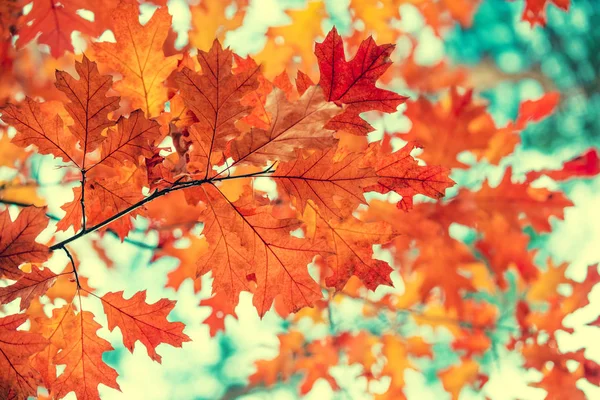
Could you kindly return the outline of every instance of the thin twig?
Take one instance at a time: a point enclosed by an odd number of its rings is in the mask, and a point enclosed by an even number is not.
[[[82,231],[86,231],[86,219],[85,200],[85,192],[86,176],[86,172],[85,170],[81,170],[81,196],[80,201],[82,212]]]
[[[257,177],[266,174],[272,173],[273,164],[266,169],[266,170],[258,172],[234,176],[219,178],[211,178],[178,183],[168,188],[156,191],[149,196],[141,200],[127,208],[117,213],[103,221],[91,227],[82,230],[73,236],[58,243],[50,247],[50,250],[57,250],[74,241],[88,234],[96,231],[106,226],[157,198],[161,197],[169,193],[187,188],[196,187],[206,183],[213,183],[220,182],[232,179],[239,179],[251,177]]]
[[[61,247],[65,252],[69,259],[73,267],[73,271],[75,278],[78,290],[82,288],[81,287],[79,277],[74,259],[73,258],[66,246],[62,246],[64,247]]]

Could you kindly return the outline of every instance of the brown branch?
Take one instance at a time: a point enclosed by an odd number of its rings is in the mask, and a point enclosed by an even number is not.
[[[123,240],[123,242],[130,244],[143,249],[154,250],[160,247],[151,245],[126,237]],[[9,205],[25,208],[28,207],[34,207],[34,204],[18,202],[0,199],[0,204]],[[62,218],[50,213],[46,213],[46,216],[51,220],[58,221]],[[118,238],[119,238],[118,233],[111,229],[107,229],[107,232]],[[145,232],[144,230],[138,229],[134,229],[133,232]]]
[[[65,252],[69,259],[72,265],[73,269],[73,274],[74,274],[78,290],[82,288],[81,287],[79,277],[74,259],[73,258],[66,246],[63,246],[62,248]]]
[[[51,252],[52,251],[63,248],[66,245],[88,234],[96,231],[106,226],[157,198],[161,197],[169,193],[180,190],[193,187],[197,187],[207,183],[213,183],[234,179],[239,179],[251,177],[255,177],[274,172],[271,165],[266,170],[258,172],[220,178],[216,177],[212,178],[176,183],[170,187],[156,191],[149,196],[141,200],[127,208],[117,213],[103,221],[91,227],[82,230],[78,233],[69,238],[62,241],[50,247]]]

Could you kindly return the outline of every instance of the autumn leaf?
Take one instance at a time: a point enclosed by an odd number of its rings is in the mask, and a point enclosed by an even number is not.
[[[208,325],[211,337],[214,337],[217,333],[225,330],[225,317],[229,315],[237,316],[234,308],[226,293],[222,292],[215,295],[210,298],[201,300],[199,306],[207,306],[211,308],[209,316],[202,322]]]
[[[542,26],[546,24],[546,8],[551,4],[565,11],[569,9],[570,4],[570,0],[525,0],[525,5],[523,10],[522,19],[528,22],[533,26],[537,24],[542,25]]]
[[[465,164],[457,160],[457,156],[464,151],[485,151],[498,130],[491,116],[484,105],[474,101],[471,89],[461,94],[453,87],[448,94],[435,104],[422,97],[413,102],[409,102],[405,114],[412,122],[411,130],[406,135],[398,135],[405,140],[413,140],[418,142],[428,149],[419,157],[429,164],[440,164],[452,168],[466,168]]]
[[[342,39],[334,27],[328,34],[324,41],[316,44],[315,49],[320,71],[320,79],[319,84],[323,89],[327,100],[347,106],[344,113],[331,123],[341,124],[342,120],[347,122],[354,120],[350,117],[366,111],[375,110],[389,113],[396,111],[397,106],[405,102],[407,98],[390,91],[376,87],[376,82],[391,64],[389,57],[395,46],[390,44],[378,46],[371,36],[361,43],[354,58],[350,61],[346,61]],[[351,123],[346,123],[349,132],[355,132]],[[364,127],[355,133],[365,134]]]
[[[118,108],[120,97],[107,96],[107,92],[111,89],[112,77],[100,75],[96,63],[92,62],[84,55],[82,62],[76,62],[75,67],[80,79],[75,78],[63,71],[56,71],[56,87],[65,94],[70,102],[64,105],[75,123],[69,129],[73,135],[77,138],[84,153],[93,152],[105,138],[102,133],[105,128],[112,126],[115,122],[108,119],[108,114]],[[85,168],[85,159],[82,167]]]
[[[322,90],[319,86],[312,86],[298,100],[292,103],[288,102],[283,91],[275,89],[267,100],[266,110],[271,116],[271,124],[267,130],[254,129],[229,143],[226,154],[235,160],[233,165],[250,162],[259,165],[268,161],[277,160],[286,161],[292,159],[297,148],[319,149],[326,149],[334,143],[333,131],[323,127],[339,111],[338,107],[325,101]]]
[[[35,354],[42,350],[47,346],[47,342],[41,335],[30,332],[16,330],[27,321],[27,316],[22,314],[17,314],[0,318],[0,366],[2,373],[0,376],[0,397],[8,399],[18,399],[25,398],[36,395],[39,384],[39,374],[31,365],[29,359]]]
[[[211,158],[212,153],[223,152],[227,141],[239,134],[239,130],[235,126],[235,121],[249,114],[251,107],[240,104],[242,97],[257,88],[258,82],[257,77],[258,67],[235,74],[232,73],[232,52],[228,49],[223,50],[220,43],[215,40],[209,52],[199,50],[198,59],[202,69],[202,75],[186,67],[176,74],[176,80],[185,103],[198,119],[195,133],[191,137],[190,157],[195,173],[209,175],[209,163],[204,161]],[[196,156],[201,164],[195,167]]]
[[[327,252],[328,248],[320,241],[308,242],[290,235],[291,231],[300,227],[300,221],[289,219],[277,219],[271,215],[271,206],[253,206],[251,199],[246,196],[234,203],[229,200],[214,185],[203,188],[203,201],[207,206],[207,211],[203,218],[205,226],[203,233],[209,242],[209,252],[198,260],[198,273],[203,274],[212,270],[214,279],[213,286],[213,293],[226,292],[231,302],[235,304],[240,291],[249,290],[248,276],[253,276],[257,286],[254,292],[253,302],[261,317],[267,312],[276,296],[281,295],[285,307],[292,312],[311,305],[322,296],[318,285],[308,274],[307,266],[317,254]]]
[[[267,78],[272,79],[287,67],[298,66],[311,75],[314,64],[314,42],[323,32],[320,21],[326,14],[326,8],[323,0],[311,0],[302,8],[285,10],[289,20],[283,25],[269,28],[267,32],[267,41],[263,49],[253,56],[257,62],[264,64],[264,73]],[[294,56],[300,57],[300,62],[296,62]]]
[[[146,291],[136,292],[130,299],[123,298],[123,292],[107,293],[101,298],[108,320],[108,326],[111,331],[119,327],[123,336],[123,344],[133,353],[134,344],[138,340],[147,348],[148,354],[153,360],[160,362],[162,357],[156,353],[156,347],[163,342],[176,347],[181,347],[182,343],[190,341],[189,337],[183,333],[184,325],[180,322],[168,322],[166,318],[175,305],[174,301],[162,299],[153,304],[146,304]]]
[[[140,186],[135,177],[136,171],[122,180],[120,177],[101,177],[86,181],[85,200],[86,207],[85,211],[87,223],[92,226],[102,223],[113,215],[125,210],[144,198]],[[70,202],[66,203],[61,207],[67,213],[57,224],[58,230],[65,230],[72,226],[78,231],[82,226],[83,215],[81,205],[82,190],[80,186],[73,189],[74,199]],[[109,227],[117,232],[121,238],[126,237],[133,225],[129,217],[114,221]],[[131,214],[133,216],[143,211],[138,209]]]
[[[135,165],[139,164],[140,156],[151,157],[153,153],[153,145],[160,136],[159,125],[156,121],[146,119],[141,110],[134,110],[128,118],[120,117],[116,124],[117,130],[108,129],[107,137],[102,143],[100,160],[95,165],[102,163],[108,166],[117,167],[127,161]],[[93,167],[88,167],[88,171]]]
[[[509,224],[517,229],[522,226],[531,225],[536,231],[547,232],[551,230],[549,217],[563,218],[565,208],[573,205],[562,192],[553,192],[547,189],[531,187],[530,182],[512,183],[512,169],[508,167],[501,182],[495,187],[491,187],[489,182],[484,182],[482,188],[477,191],[461,189],[457,196],[449,206],[449,212],[458,212],[462,215],[461,220],[471,227],[477,219],[489,218],[496,213],[502,214]]]
[[[31,10],[27,15],[25,19],[19,26],[19,37],[17,41],[17,46],[22,47],[37,37],[38,42],[49,45],[53,57],[59,57],[67,51],[72,52],[74,49],[71,40],[71,35],[73,31],[77,31],[88,34],[94,33],[96,28],[94,24],[77,13],[78,9],[87,8],[87,3],[83,3],[79,0],[65,0],[57,1],[51,0],[49,1],[34,1]]]
[[[543,175],[547,176],[557,181],[563,181],[575,178],[589,178],[600,174],[600,160],[598,152],[595,148],[591,148],[584,153],[564,163],[561,169],[553,170],[548,169],[539,171],[533,171],[528,173],[528,179],[532,180]]]
[[[6,304],[18,298],[21,298],[20,305],[21,311],[27,309],[33,299],[44,294],[55,282],[57,275],[48,269],[40,269],[36,267],[32,267],[31,272],[23,275],[12,285],[0,288],[0,304]]]
[[[61,351],[54,355],[51,362],[57,365],[66,365],[65,369],[52,384],[50,394],[57,398],[61,398],[71,392],[75,393],[77,399],[89,399],[100,400],[98,385],[103,384],[111,388],[119,390],[119,386],[116,381],[117,375],[116,371],[105,364],[102,358],[102,354],[113,349],[107,341],[98,336],[97,332],[101,327],[94,319],[94,315],[88,311],[80,311],[76,314],[70,305],[63,307],[64,312],[55,314],[60,316],[54,330],[58,334],[52,334],[52,341]]]
[[[46,208],[28,207],[21,211],[15,220],[11,221],[8,210],[6,210],[0,213],[0,276],[15,280],[19,279],[24,274],[18,267],[25,262],[44,262],[49,258],[50,253],[47,247],[35,241],[36,237],[45,229],[48,223],[48,219],[45,214]]]
[[[177,67],[177,56],[164,57],[163,45],[167,37],[171,22],[171,17],[168,13],[166,8],[160,8],[155,11],[151,19],[143,26],[139,22],[139,12],[137,4],[121,4],[112,14],[113,29],[116,43],[104,42],[97,42],[93,44],[94,56],[103,66],[107,70],[118,72],[123,77],[113,85],[117,91],[131,102],[132,108],[142,107],[147,117],[157,116],[164,108],[164,103],[168,100],[167,87],[163,84],[171,72]]]
[[[13,126],[18,132],[11,142],[20,147],[25,148],[31,145],[35,145],[40,154],[51,154],[65,162],[71,162],[77,166],[81,164],[81,156],[76,148],[77,139],[65,132],[63,121],[59,115],[50,115],[49,112],[42,109],[39,103],[30,98],[26,98],[23,104],[17,106],[10,104],[2,109],[2,118],[4,122]]]
[[[445,390],[450,393],[453,400],[458,400],[463,387],[468,384],[475,382],[479,377],[479,365],[474,360],[466,359],[457,364],[453,365],[440,373],[440,378]]]
[[[219,0],[206,0],[190,7],[191,15],[191,29],[189,33],[189,41],[192,47],[201,50],[207,50],[211,45],[214,39],[217,38],[222,41],[224,37],[225,32],[234,30],[242,24],[248,2],[248,0],[229,0],[225,1]],[[228,10],[232,7],[236,7],[236,13],[232,16],[228,16]]]

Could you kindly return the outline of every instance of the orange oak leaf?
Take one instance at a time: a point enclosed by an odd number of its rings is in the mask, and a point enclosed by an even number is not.
[[[156,353],[156,347],[163,342],[176,347],[181,347],[182,343],[190,341],[189,337],[183,333],[184,324],[180,322],[167,322],[167,316],[175,306],[175,302],[167,299],[162,299],[153,304],[146,303],[146,290],[135,293],[130,299],[124,299],[123,292],[107,293],[101,298],[108,321],[108,328],[112,331],[118,326],[122,333],[124,346],[132,352],[136,341],[140,341],[146,348],[149,356],[155,361],[160,362],[162,357]]]
[[[591,148],[584,153],[564,163],[561,169],[553,170],[549,170],[533,171],[528,173],[528,179],[532,180],[543,175],[547,176],[557,181],[563,181],[575,178],[586,178],[593,177],[600,174],[600,158],[597,149]]]
[[[469,359],[463,359],[459,364],[455,364],[439,373],[439,376],[445,390],[451,395],[453,400],[458,400],[461,392],[464,387],[475,382],[480,378],[479,374],[480,366],[476,361]]]
[[[332,217],[342,218],[348,215],[360,204],[366,204],[362,193],[369,191],[384,193],[395,191],[403,197],[397,208],[408,209],[412,207],[412,197],[417,194],[422,194],[435,199],[442,197],[446,189],[454,184],[448,176],[449,172],[446,168],[431,166],[420,166],[410,153],[415,147],[415,143],[410,143],[396,153],[384,154],[378,144],[372,144],[365,153],[352,153],[338,161],[334,149],[316,152],[306,159],[299,153],[294,161],[280,164],[272,177],[280,185],[282,190],[296,199],[298,207],[303,210],[308,200],[313,201],[327,218]]]
[[[270,122],[270,116],[265,108],[268,95],[273,91],[273,84],[260,71],[257,75],[257,79],[259,83],[257,89],[252,91],[244,96],[240,101],[243,106],[248,106],[252,107],[252,112],[239,120],[253,127],[264,129],[268,129]],[[235,63],[233,70],[236,73],[253,70],[259,68],[255,60],[250,57],[243,58],[234,53],[233,55]]]
[[[256,372],[249,377],[250,385],[256,385],[263,384],[268,387],[276,384],[279,380],[286,381],[292,376],[295,371],[295,355],[301,352],[305,343],[304,335],[296,330],[293,330],[277,336],[280,342],[280,347],[278,355],[274,358],[270,360],[260,360],[256,362]]]
[[[373,244],[386,244],[392,237],[392,231],[390,226],[383,222],[365,223],[349,216],[345,221],[341,222],[334,220],[327,221],[320,217],[318,223],[322,227],[317,227],[330,243],[330,247],[336,249],[335,254],[327,257],[329,268],[333,271],[332,275],[326,277],[326,283],[328,287],[333,287],[338,291],[343,289],[349,278],[353,275],[359,277],[366,287],[371,290],[375,290],[380,285],[393,286],[389,274],[393,271],[388,263],[374,258]]]
[[[9,286],[0,288],[0,304],[6,304],[20,297],[20,307],[22,311],[28,308],[33,299],[42,295],[56,282],[57,275],[48,269],[40,269],[37,267],[33,266],[31,272],[23,275],[13,284]]]
[[[559,103],[560,95],[558,92],[551,92],[546,94],[537,100],[527,100],[520,104],[518,114],[517,125],[523,125],[530,121],[537,122],[545,118],[554,112]]]
[[[227,141],[239,134],[239,130],[235,126],[235,121],[247,115],[252,107],[242,105],[240,101],[247,94],[258,87],[258,76],[259,68],[245,69],[237,74],[232,74],[232,52],[228,49],[224,50],[219,42],[215,40],[209,52],[199,50],[198,59],[202,69],[202,75],[186,67],[181,71],[177,73],[175,79],[180,90],[186,106],[192,111],[198,120],[195,132],[191,137],[191,145],[190,156],[193,162],[195,157],[202,161],[209,159],[213,152],[224,152]],[[195,166],[195,172],[209,176],[209,166],[207,161],[206,165]]]
[[[484,238],[476,243],[475,246],[488,261],[490,267],[494,273],[494,278],[500,288],[505,290],[506,286],[505,273],[511,266],[514,266],[519,274],[525,281],[528,285],[538,277],[538,269],[533,262],[534,253],[527,250],[529,242],[529,237],[520,230],[512,230],[508,223],[500,214],[495,214],[488,221],[482,222],[480,228],[483,232]]]
[[[573,282],[564,275],[569,265],[568,263],[564,263],[555,266],[551,260],[548,259],[547,268],[544,272],[540,272],[538,278],[531,285],[527,291],[526,299],[531,302],[549,301],[556,293],[559,285]]]
[[[108,166],[117,167],[122,164],[127,160],[135,165],[139,164],[140,156],[151,158],[153,151],[153,145],[156,141],[161,136],[158,122],[151,120],[145,118],[142,111],[138,109],[132,112],[128,118],[120,117],[116,124],[117,130],[109,129],[106,139],[102,142],[100,159],[94,165],[102,163]],[[88,171],[93,167],[88,167]]]
[[[50,254],[48,247],[35,241],[36,237],[45,229],[49,221],[47,217],[45,208],[27,207],[22,210],[14,221],[11,220],[8,210],[0,212],[0,275],[13,280],[19,279],[24,273],[18,267],[25,262],[44,262],[49,258]]]
[[[222,41],[226,32],[233,31],[241,25],[243,21],[248,0],[205,0],[190,7],[191,17],[191,29],[189,33],[189,41],[192,47],[201,50],[207,50],[211,45],[215,37]],[[232,15],[227,11],[235,7],[236,12]]]
[[[27,321],[27,316],[23,314],[17,314],[0,318],[0,397],[4,399],[25,399],[31,396],[35,396],[40,382],[39,373],[32,366],[30,362],[31,357],[45,348],[48,343],[41,335],[35,333],[18,330],[17,329]]]
[[[117,375],[116,371],[104,363],[101,356],[104,352],[113,350],[112,346],[105,340],[98,336],[97,332],[101,327],[94,319],[94,315],[87,311],[80,311],[76,314],[71,306],[65,306],[60,318],[56,323],[57,341],[61,350],[53,358],[52,362],[56,365],[66,365],[65,369],[52,384],[50,392],[52,397],[61,398],[73,391],[79,400],[100,400],[98,385],[103,384],[111,388],[119,390],[119,386],[116,381]],[[55,342],[54,335],[51,340]]]
[[[256,371],[250,378],[250,385],[256,385],[263,384],[268,387],[273,385],[280,380],[287,381],[296,373],[302,373],[304,376],[298,388],[300,394],[305,395],[312,389],[317,380],[321,378],[327,381],[335,391],[339,388],[335,379],[329,372],[330,367],[338,363],[339,356],[334,337],[330,337],[306,343],[303,335],[299,332],[293,330],[284,334],[279,335],[280,345],[279,355],[270,360],[260,360],[256,362]]]
[[[345,113],[331,122],[340,125],[345,122],[350,133],[365,134],[365,126],[361,127],[358,131],[354,128],[352,116],[366,111],[375,110],[390,113],[396,111],[397,106],[405,102],[408,98],[390,91],[376,87],[376,82],[391,64],[389,57],[395,46],[391,44],[378,46],[371,36],[361,43],[354,58],[350,61],[346,61],[342,39],[334,27],[328,34],[324,41],[316,44],[315,49],[320,71],[320,84],[324,91],[326,99],[333,102],[346,105]]]
[[[299,95],[302,96],[310,86],[313,86],[314,84],[310,77],[306,74],[300,70],[298,70],[296,80],[296,85]]]
[[[29,156],[30,152],[19,148],[12,143],[11,144],[11,140],[6,131],[3,127],[0,127],[0,166],[12,167],[21,163]],[[4,112],[6,111],[0,110],[0,111]]]
[[[225,292],[221,292],[209,298],[201,300],[200,306],[206,306],[211,307],[211,311],[208,317],[202,322],[208,325],[211,337],[213,337],[219,332],[225,330],[225,317],[229,315],[237,316],[233,305]]]
[[[253,56],[258,62],[264,64],[264,73],[267,78],[272,79],[287,67],[300,67],[311,74],[314,66],[314,57],[313,52],[315,39],[323,35],[321,21],[326,15],[325,3],[321,0],[308,1],[301,9],[289,9],[285,11],[289,18],[284,25],[269,28],[266,35],[267,41],[263,49]]]
[[[125,210],[144,198],[139,184],[135,179],[140,170],[134,170],[132,174],[124,178],[114,177],[90,179],[86,181],[85,196],[85,210],[87,223],[91,226],[99,224],[116,214]],[[58,230],[66,230],[72,225],[76,231],[82,227],[82,215],[81,201],[82,193],[80,186],[73,189],[74,197],[73,201],[66,203],[61,207],[67,213],[57,224]],[[142,213],[143,209],[136,209],[127,216],[116,220],[107,226],[116,231],[122,240],[132,228],[131,217]]]
[[[168,100],[167,87],[163,84],[177,65],[177,56],[164,57],[163,45],[167,37],[171,23],[171,18],[166,8],[158,8],[148,22],[142,26],[139,22],[139,8],[137,4],[122,4],[112,13],[113,27],[116,43],[104,42],[98,42],[93,44],[95,58],[102,63],[106,70],[118,72],[122,76],[121,80],[115,82],[114,87],[119,93],[130,101],[133,108],[142,108],[147,117],[157,116],[164,108],[164,103]]]
[[[253,129],[249,132],[230,142],[226,154],[234,159],[233,165],[240,163],[252,163],[260,165],[268,161],[278,160],[283,161],[292,160],[297,148],[319,149],[325,149],[334,143],[333,131],[323,127],[340,110],[337,106],[326,101],[320,86],[312,86],[297,101],[289,102],[286,97],[284,92],[275,88],[267,100],[266,110],[270,115],[270,126],[267,130],[259,129]]]
[[[272,206],[266,205],[258,207],[252,203],[249,193],[236,202],[232,202],[213,185],[202,188],[202,200],[207,206],[206,212],[202,219],[205,225],[203,233],[206,237],[210,247],[208,253],[198,260],[198,273],[203,274],[212,270],[214,279],[213,286],[213,293],[226,292],[231,302],[235,305],[240,292],[249,289],[248,277],[252,276],[257,285],[254,294],[253,302],[261,317],[269,310],[274,299],[280,295],[287,310],[293,312],[303,307],[310,306],[322,296],[319,286],[308,274],[307,266],[317,254],[327,252],[329,248],[321,241],[307,241],[291,236],[291,232],[300,227],[300,221],[292,219],[277,219],[272,214]]]
[[[37,37],[39,43],[49,45],[52,56],[57,58],[63,55],[66,51],[73,52],[74,48],[70,38],[74,30],[87,34],[92,34],[97,31],[97,27],[91,22],[80,15],[77,11],[81,9],[89,9],[88,2],[83,2],[80,0],[53,0],[43,1],[35,0],[30,11],[19,25],[19,37],[16,43],[19,48],[24,46]]]
[[[373,4],[367,1],[361,0],[350,0],[350,8],[354,14],[354,18],[360,19],[364,24],[364,31],[373,33],[379,42],[390,42],[395,43],[401,32],[394,24],[394,22],[400,20],[399,7],[402,1],[396,0]]]
[[[64,105],[75,123],[68,127],[73,135],[77,138],[84,153],[93,152],[105,138],[102,134],[105,128],[112,126],[115,122],[108,119],[108,114],[118,108],[120,97],[107,96],[107,92],[111,89],[112,81],[111,76],[100,75],[96,63],[92,62],[84,55],[82,62],[76,62],[75,67],[80,79],[75,78],[63,71],[56,71],[56,87],[65,94],[70,102]],[[85,158],[82,166],[85,168]]]
[[[11,142],[20,147],[25,148],[31,145],[35,145],[39,154],[51,154],[65,162],[72,162],[78,167],[81,162],[81,155],[76,148],[76,138],[65,131],[63,121],[59,115],[52,115],[42,108],[40,104],[32,99],[27,97],[21,105],[17,106],[10,104],[2,110],[2,118],[4,122],[13,126],[17,131],[17,133]]]
[[[377,397],[379,399],[406,399],[404,392],[405,380],[404,375],[407,369],[415,369],[414,363],[410,360],[407,346],[403,338],[394,335],[386,334],[380,339],[383,345],[382,352],[387,361],[381,372],[381,375],[390,377],[391,381],[388,390],[383,394]]]
[[[418,98],[415,102],[409,102],[405,114],[412,122],[411,130],[406,134],[398,136],[405,140],[415,140],[422,144],[427,150],[419,157],[429,164],[438,164],[453,168],[467,168],[465,164],[457,160],[457,156],[464,151],[485,151],[490,144],[490,140],[497,134],[498,130],[491,116],[484,105],[473,101],[473,94],[471,90],[461,94],[453,87],[448,94],[435,104],[423,97]]]
[[[538,232],[549,232],[551,228],[549,217],[563,218],[565,208],[574,205],[562,192],[554,192],[544,188],[537,188],[531,187],[529,180],[522,183],[512,183],[512,169],[508,167],[501,182],[495,187],[491,187],[489,182],[484,182],[480,190],[476,191],[461,189],[457,195],[448,206],[448,212],[456,214],[456,219],[469,226],[475,226],[479,220],[487,219],[497,213],[502,215],[513,228],[518,229],[522,226],[530,225]]]
[[[199,238],[190,234],[190,244],[186,247],[179,247],[176,243],[170,242],[160,247],[155,253],[154,260],[160,257],[169,256],[177,259],[179,263],[175,270],[168,273],[166,287],[171,287],[177,291],[185,279],[190,279],[194,280],[194,291],[199,292],[201,288],[201,279],[197,279],[197,260],[202,256],[207,253],[209,247],[206,238]]]

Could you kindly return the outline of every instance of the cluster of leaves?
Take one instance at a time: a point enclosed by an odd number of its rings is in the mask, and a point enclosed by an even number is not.
[[[15,130],[10,144],[4,126],[0,162],[15,173],[0,189],[2,203],[18,206],[20,212],[1,211],[0,276],[11,283],[0,288],[0,305],[19,300],[21,312],[0,319],[0,397],[21,399],[36,395],[42,386],[53,399],[74,392],[79,399],[97,399],[99,383],[118,390],[117,373],[101,357],[113,347],[96,333],[102,327],[84,307],[80,297],[90,296],[102,304],[109,330],[120,329],[124,346],[131,351],[139,340],[153,360],[161,362],[155,347],[162,343],[178,347],[189,340],[182,323],[167,321],[175,302],[165,298],[149,305],[144,291],[127,298],[123,292],[97,294],[78,273],[73,241],[108,233],[127,241],[136,217],[148,220],[148,230],[159,231],[159,246],[154,257],[172,256],[182,260],[166,284],[176,289],[188,278],[196,281],[209,272],[213,279],[213,297],[200,303],[213,309],[207,322],[213,335],[224,328],[223,315],[234,315],[241,291],[250,292],[260,317],[272,309],[293,324],[305,318],[331,326],[331,335],[314,341],[295,326],[280,336],[281,352],[275,359],[258,361],[248,388],[267,387],[301,373],[300,393],[307,393],[319,377],[340,388],[328,369],[343,362],[363,365],[362,376],[369,381],[388,378],[391,384],[381,398],[404,398],[404,371],[423,368],[420,360],[434,357],[430,343],[397,327],[400,316],[412,318],[412,324],[448,328],[459,362],[436,371],[447,391],[456,399],[466,384],[482,387],[488,376],[480,361],[500,344],[495,333],[504,332],[500,345],[523,355],[526,367],[543,372],[538,386],[547,390],[550,398],[583,397],[574,384],[582,377],[597,385],[600,368],[580,352],[562,353],[555,338],[565,316],[588,304],[587,295],[600,278],[596,266],[590,267],[587,279],[581,284],[565,277],[566,265],[537,267],[524,227],[543,233],[551,231],[550,217],[562,218],[564,208],[573,205],[564,194],[536,185],[542,175],[558,181],[599,174],[598,155],[593,149],[557,170],[532,172],[521,182],[514,182],[510,167],[498,186],[485,181],[479,190],[462,188],[441,199],[453,183],[450,170],[469,168],[459,157],[465,151],[494,165],[515,150],[522,130],[552,113],[560,99],[555,92],[522,104],[516,120],[499,127],[472,91],[456,87],[468,85],[467,72],[449,69],[444,62],[427,68],[416,64],[413,55],[390,69],[393,44],[379,44],[357,30],[345,41],[334,27],[325,37],[319,25],[326,12],[322,2],[310,2],[307,9],[289,13],[294,23],[270,31],[265,49],[254,58],[239,56],[206,37],[240,25],[247,5],[238,1],[238,15],[226,19],[227,3],[209,2],[193,9],[190,45],[198,48],[197,57],[175,49],[170,16],[163,1],[146,24],[140,24],[137,1],[103,2],[93,7],[94,23],[80,16],[80,2],[35,2],[24,16],[21,2],[5,2],[0,13],[4,37],[19,35],[2,63],[17,59],[21,47],[34,39],[50,48],[42,63],[73,50],[70,36],[76,30],[90,40],[85,56],[69,56],[74,65],[29,88],[11,78],[1,119]],[[31,152],[53,156],[64,169],[62,184],[79,181],[60,219],[49,213],[32,188]],[[409,88],[428,94],[407,103],[405,114],[413,124],[408,132],[387,132],[380,141],[367,139],[377,115],[394,112],[408,98],[376,85],[400,76]],[[437,33],[457,21],[467,26],[476,8],[469,1],[411,1]],[[372,9],[364,2],[352,1],[350,9],[379,40],[395,42],[401,33],[389,27],[403,0]],[[388,323],[382,331],[336,328],[332,314],[336,302],[363,302],[363,319],[385,319]],[[398,270],[405,289],[372,299],[368,292],[392,284],[393,271]],[[64,251],[71,263],[57,274],[46,266],[53,251]],[[540,23],[546,1],[527,1],[526,18]],[[39,297],[67,301],[47,316]],[[49,224],[59,232],[43,244],[36,241]],[[92,41],[108,28],[114,33],[115,42]],[[390,263],[376,258],[374,244],[392,256]],[[294,83],[282,68],[299,68]],[[176,246],[183,237],[192,243],[183,251]],[[573,287],[569,296],[557,290],[563,284]],[[461,236],[452,232],[457,224],[469,233]],[[574,373],[565,366],[570,360],[579,363]],[[200,237],[192,228],[202,223]],[[349,61],[344,46],[355,55]],[[309,275],[309,264],[319,272]],[[26,98],[15,102],[21,90]]]

